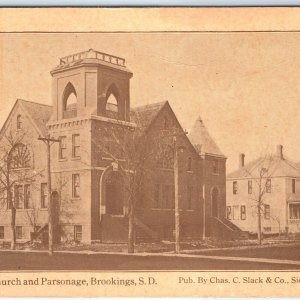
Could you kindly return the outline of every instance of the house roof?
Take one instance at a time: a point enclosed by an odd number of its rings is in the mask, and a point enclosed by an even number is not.
[[[202,117],[199,117],[194,124],[191,130],[188,135],[188,137],[191,142],[199,154],[205,154],[225,157],[213,139],[210,135],[201,118]]]
[[[148,128],[152,123],[162,109],[162,108],[169,102],[165,101],[164,102],[160,102],[146,105],[132,108],[130,113],[131,119],[134,122],[140,127],[144,130]]]
[[[43,135],[47,134],[46,122],[47,123],[52,113],[53,108],[52,106],[21,99],[16,100],[19,101],[23,107],[30,116],[37,126]]]
[[[300,177],[300,165],[286,158],[282,158],[277,155],[266,155],[250,162],[244,166],[234,171],[227,175],[227,179],[250,178],[259,178],[262,168],[266,168],[268,171],[265,176],[272,177]]]

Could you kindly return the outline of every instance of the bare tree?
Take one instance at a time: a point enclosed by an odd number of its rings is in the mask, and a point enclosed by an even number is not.
[[[134,253],[134,248],[136,215],[136,211],[139,201],[145,196],[143,192],[145,185],[146,178],[153,175],[156,164],[157,152],[160,147],[157,147],[158,139],[150,135],[145,135],[141,126],[132,127],[132,125],[127,126],[119,122],[119,124],[112,126],[107,125],[107,126],[100,129],[99,135],[103,138],[101,144],[97,141],[92,141],[94,146],[98,149],[98,155],[110,158],[124,179],[124,193],[126,198],[125,200],[128,210],[128,253]]]
[[[256,212],[255,213],[257,217],[258,244],[261,245],[262,243],[262,217],[265,212],[266,206],[265,199],[267,193],[271,192],[272,186],[272,182],[271,182],[273,167],[274,159],[272,155],[267,155],[261,159],[257,165],[251,170],[246,170],[249,176],[255,183],[256,187],[257,188],[253,187],[251,200],[253,200],[255,204],[254,204]]]
[[[2,139],[0,149],[0,182],[1,206],[3,207],[7,206],[7,208],[10,212],[11,233],[12,237],[11,242],[11,249],[15,249],[16,241],[16,217],[17,209],[25,203],[24,195],[17,190],[14,198],[13,195],[13,188],[18,184],[29,184],[33,182],[38,173],[32,169],[32,158],[29,150],[23,142],[24,142],[25,133],[9,129]]]

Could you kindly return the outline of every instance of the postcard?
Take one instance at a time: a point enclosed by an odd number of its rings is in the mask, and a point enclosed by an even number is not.
[[[158,297],[294,297],[300,294],[300,121],[300,47],[299,8],[6,8],[0,10],[0,296],[5,297]]]

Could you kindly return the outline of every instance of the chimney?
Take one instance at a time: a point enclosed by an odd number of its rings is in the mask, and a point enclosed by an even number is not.
[[[278,158],[283,159],[283,146],[281,145],[277,145],[277,157],[280,157]]]
[[[246,154],[243,153],[239,154],[239,167],[242,168],[244,167],[245,161],[245,155]]]

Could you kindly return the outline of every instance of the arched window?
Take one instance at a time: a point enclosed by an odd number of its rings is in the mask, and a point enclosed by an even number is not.
[[[65,89],[63,96],[63,117],[65,118],[69,118],[76,117],[77,115],[77,95],[76,91],[74,87],[71,83],[68,83]]]
[[[110,95],[107,100],[106,107],[106,111],[110,111],[116,113],[118,113],[118,105],[116,97],[115,98],[114,94],[110,94]]]
[[[163,128],[164,130],[168,130],[169,126],[167,117],[166,119],[165,117],[163,123]]]
[[[113,84],[115,83],[111,84],[107,90],[106,94],[106,98],[105,109],[104,115],[108,117],[109,118],[115,119],[119,119],[120,115],[120,106],[119,108],[120,103],[119,99],[120,99],[119,95],[120,95],[118,90],[115,84]]]
[[[11,151],[9,156],[10,158],[10,165],[12,169],[27,168],[29,168],[31,163],[31,157],[30,153],[28,149],[25,145],[20,143],[20,144],[15,145],[13,149]]]
[[[164,145],[158,147],[156,158],[156,164],[158,168],[172,169],[174,166],[174,152],[173,148],[169,145]]]
[[[19,114],[17,117],[17,129],[21,129],[22,127],[22,116]]]

